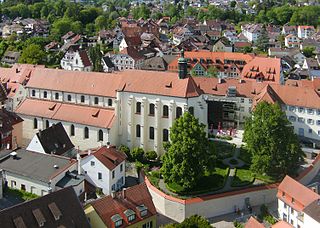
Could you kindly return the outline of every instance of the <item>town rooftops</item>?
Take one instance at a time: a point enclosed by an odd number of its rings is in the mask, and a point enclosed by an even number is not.
[[[92,107],[66,103],[62,103],[44,100],[32,99],[26,98],[19,106],[15,112],[22,115],[28,115],[36,117],[41,117],[80,124],[110,129],[114,121],[115,117],[115,113],[113,109],[109,109]]]
[[[156,215],[156,209],[152,201],[152,198],[144,182],[140,184],[135,186],[134,186],[116,194],[114,198],[110,195],[106,196],[95,201],[90,203],[93,207],[99,216],[107,227],[114,227],[114,222],[117,218],[117,220],[122,219],[123,223],[123,227],[134,224],[141,221],[146,218]],[[128,213],[134,213],[136,218],[133,221],[129,222],[127,217]]]
[[[102,164],[106,166],[109,170],[113,170],[115,168],[126,159],[127,156],[123,153],[119,151],[114,147],[110,147],[104,146],[100,148],[95,152],[94,151],[93,156],[97,158]]]
[[[304,208],[303,212],[312,218],[319,223],[320,223],[320,200],[318,199],[316,200],[315,200],[310,204]]]
[[[245,228],[265,228],[263,224],[257,221],[254,217],[250,217],[250,218],[246,224],[245,223]]]
[[[77,161],[71,159],[54,155],[44,154],[36,152],[28,151],[24,149],[19,149],[12,152],[7,158],[0,161],[0,168],[6,172],[7,172],[27,177],[36,180],[48,183],[50,180],[68,168]],[[7,153],[7,151],[0,151],[0,153]]]
[[[48,128],[43,130],[41,130],[36,134],[46,154],[52,154],[61,155],[74,148],[74,146],[71,141],[66,132],[60,121],[59,123],[55,124]]]
[[[0,131],[3,135],[4,134],[12,130],[14,125],[23,121],[18,115],[13,112],[10,112],[3,108],[1,109],[0,110]]]
[[[76,227],[87,228],[91,227],[85,215],[76,193],[72,187],[68,187],[54,192],[33,200],[24,202],[9,208],[0,211],[0,215],[1,227],[12,228],[41,227],[41,226],[50,228],[63,227]]]
[[[286,176],[281,183],[278,188],[277,198],[289,205],[291,207],[300,212],[304,210],[305,208],[316,200],[320,199],[320,195],[316,193],[310,189],[301,184],[292,178],[288,176]]]

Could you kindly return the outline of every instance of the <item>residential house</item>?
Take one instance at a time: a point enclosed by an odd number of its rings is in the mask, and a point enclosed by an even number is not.
[[[5,64],[12,65],[18,62],[18,61],[20,57],[20,52],[8,51],[6,51],[3,56],[1,60],[1,63]]]
[[[45,49],[48,53],[48,51],[52,51],[55,52],[53,51],[58,51],[60,47],[59,43],[54,41],[51,42],[45,46]]]
[[[297,26],[284,25],[282,29],[281,34],[285,35],[286,36],[290,35],[294,35],[296,36],[298,32],[297,30]]]
[[[320,195],[292,178],[288,176],[286,176],[278,187],[278,191],[277,195],[278,201],[278,211],[280,219],[291,224],[294,227],[299,227],[303,228],[312,227],[320,227],[320,216],[319,212],[320,208]]]
[[[310,58],[306,58],[302,66],[302,69],[308,70],[309,78],[312,79],[320,77],[320,67],[319,63],[316,59]]]
[[[314,52],[315,54],[319,54],[320,52],[320,42],[316,40],[309,38],[308,39],[304,39],[300,44],[300,49],[302,52],[304,48],[308,47],[312,47],[314,48]]]
[[[258,24],[245,24],[247,25],[242,25],[241,28],[242,34],[246,37],[249,42],[256,42],[258,39],[260,35],[262,29],[262,25]]]
[[[8,148],[7,149],[15,148],[19,145],[21,145],[22,137],[22,125],[23,119],[22,119],[16,114],[12,112],[7,111],[5,108],[1,108],[0,111],[0,149]]]
[[[86,50],[81,50],[79,45],[72,45],[64,55],[60,62],[60,65],[62,69],[74,71],[91,71],[93,70],[93,66],[91,62],[90,58]]]
[[[114,64],[116,70],[120,70],[121,71],[129,69],[141,69],[141,65],[142,66],[144,61],[144,57],[135,49],[131,47],[129,47],[122,50],[122,51],[117,54],[114,54],[110,56],[111,59],[113,64]]]
[[[245,53],[245,49],[248,48],[250,49],[252,47],[252,43],[248,42],[242,42],[238,41],[240,42],[236,42],[233,44],[234,52],[238,52]]]
[[[227,38],[231,43],[234,43],[238,41],[238,37],[236,32],[234,31],[227,30],[223,32],[223,36]]]
[[[6,228],[29,227],[76,227],[89,228],[91,227],[87,218],[86,217],[76,193],[72,187],[65,188],[38,198],[24,202],[0,211],[0,217],[1,225]]]
[[[95,201],[91,202],[85,206],[85,213],[89,220],[92,227],[97,227],[101,228],[106,227],[120,227],[153,228],[157,227],[157,219],[156,218],[157,214],[156,209],[152,201],[152,198],[144,182],[140,184],[134,186],[111,195],[105,196]]]
[[[72,186],[78,196],[84,193],[84,176],[78,174],[78,169],[80,166],[77,161],[66,157],[29,151],[24,149],[18,149],[13,151],[9,150],[4,150],[0,151],[0,167],[3,178],[8,187],[21,190],[41,196],[43,196],[62,188]]]
[[[296,35],[290,34],[286,36],[285,39],[285,46],[289,48],[298,48],[300,45],[300,40]]]
[[[111,194],[113,191],[117,191],[122,188],[125,184],[125,163],[126,155],[122,152],[118,151],[115,147],[111,146],[103,146],[94,151],[90,150],[87,156],[81,159],[81,166],[82,172],[85,176],[87,181],[101,190],[101,192],[107,195]]]
[[[309,38],[315,33],[315,29],[314,26],[298,26],[298,32],[297,34],[299,38],[304,39]]]
[[[23,26],[18,24],[6,24],[2,29],[2,36],[3,38],[7,38],[13,34],[17,34],[15,35],[19,36],[23,35],[25,31]]]
[[[218,39],[213,46],[213,52],[233,52],[233,46],[229,40],[225,37],[221,37],[223,38]]]
[[[175,45],[179,45],[180,43],[184,41],[190,37],[194,35],[193,33],[187,25],[186,25],[182,27],[177,27],[173,29],[173,42]]]
[[[138,49],[141,45],[142,44],[140,36],[136,36],[138,37],[124,37],[121,41],[119,45],[119,51],[121,52],[125,49],[129,48],[132,49],[132,48],[134,49]]]
[[[76,157],[76,153],[78,152],[75,148],[67,134],[61,122],[49,126],[49,121],[46,121],[46,129],[40,131],[35,135],[26,149],[32,151],[42,153],[59,155],[69,157]]]
[[[110,73],[114,71],[115,71],[115,66],[113,62],[112,61],[109,56],[104,56],[103,58],[102,56],[101,63],[102,67],[104,72]]]
[[[206,36],[211,40],[209,41],[214,41],[218,40],[221,36],[221,32],[219,31],[213,30],[209,30],[211,31],[207,31],[205,34],[205,36]]]

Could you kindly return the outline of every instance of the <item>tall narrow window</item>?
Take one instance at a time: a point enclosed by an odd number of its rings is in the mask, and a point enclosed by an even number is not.
[[[44,91],[43,96],[45,98],[47,98],[47,91]]]
[[[85,96],[83,95],[81,95],[81,103],[84,103],[85,101]]]
[[[59,93],[55,93],[55,99],[58,100],[59,98]]]
[[[36,95],[36,91],[34,90],[32,90],[32,96],[34,97]]]
[[[89,138],[89,131],[88,127],[85,127],[84,130],[84,138],[87,139]]]
[[[139,114],[141,113],[141,102],[137,102],[136,105],[136,113]]]
[[[33,128],[36,129],[38,128],[38,122],[37,118],[34,118],[33,124]]]
[[[70,135],[73,136],[75,135],[75,128],[73,124],[70,126]]]
[[[71,101],[72,98],[70,94],[67,96],[67,100],[70,101]]]
[[[108,106],[112,106],[112,102],[113,104],[112,100],[113,99],[108,99]]]
[[[140,125],[136,125],[136,137],[140,137],[141,135],[141,129]]]
[[[94,104],[97,105],[99,104],[99,99],[100,98],[96,97],[94,99]]]
[[[167,105],[164,105],[163,108],[163,117],[166,118],[169,116],[169,109]]]
[[[49,128],[49,122],[50,121],[46,120],[46,128]]]
[[[168,129],[163,129],[163,142],[168,142],[169,138],[169,134]]]
[[[149,115],[154,116],[155,112],[155,105],[153,104],[149,104]]]
[[[176,110],[176,118],[179,118],[182,114],[182,108],[181,107],[177,107]]]
[[[98,141],[103,141],[103,131],[100,129],[98,133]]]
[[[149,130],[149,139],[153,140],[154,138],[154,127],[150,127]]]
[[[192,106],[188,108],[188,112],[192,115],[194,115],[194,106],[193,108]]]

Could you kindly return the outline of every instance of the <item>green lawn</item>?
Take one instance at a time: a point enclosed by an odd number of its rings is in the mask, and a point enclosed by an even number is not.
[[[277,180],[272,177],[265,175],[258,174],[254,174],[255,178],[260,180],[266,183],[266,184],[271,183],[277,182],[275,181]]]
[[[207,172],[203,178],[198,183],[195,188],[191,189],[185,189],[180,185],[176,183],[167,183],[167,188],[171,191],[181,195],[185,195],[186,194],[190,195],[199,194],[203,193],[217,190],[223,187],[224,187],[226,179],[229,173],[229,168],[216,168],[215,170],[211,172]]]
[[[231,185],[234,187],[237,187],[249,185],[253,183],[255,178],[254,177],[253,173],[249,170],[249,167],[244,167],[246,168],[238,168],[237,167],[236,172]]]
[[[6,188],[6,193],[12,195],[13,195],[26,201],[29,200],[31,200],[39,197],[39,196],[25,191],[16,189],[8,188],[7,190]]]
[[[235,146],[236,145],[232,144],[226,142],[213,141],[209,142],[213,144],[213,148],[215,148],[218,158],[222,159],[232,157],[234,153],[235,147]]]
[[[161,171],[150,171],[152,172],[148,172],[147,175],[149,180],[152,184],[153,185],[158,188],[159,188],[160,172]]]

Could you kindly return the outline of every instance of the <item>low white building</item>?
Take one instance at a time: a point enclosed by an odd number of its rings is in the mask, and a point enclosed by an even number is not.
[[[314,26],[298,26],[298,37],[304,39],[309,38],[315,33],[315,29]]]
[[[242,34],[246,37],[249,42],[256,42],[258,39],[260,35],[262,28],[263,27],[259,24],[246,24],[248,25],[243,25],[241,26]]]
[[[13,151],[4,150],[0,151],[0,168],[2,171],[3,178],[8,187],[25,191],[41,196],[65,187],[73,186],[77,195],[84,193],[84,176],[78,175],[78,168],[80,167],[77,160],[71,160],[69,158],[45,154],[29,151],[22,149],[17,150]]]
[[[98,188],[102,190],[103,193],[109,195],[113,191],[117,191],[122,188],[125,184],[125,163],[126,155],[119,151],[117,151],[115,147],[104,146],[94,151],[89,151],[88,156],[81,159],[81,165],[82,173],[84,173],[86,180]]]
[[[62,69],[74,71],[86,71],[88,72],[93,70],[93,67],[87,51],[79,49],[79,45],[74,45],[73,47],[72,45],[64,55],[60,62],[60,65]]]
[[[291,34],[290,34],[286,36],[285,39],[285,46],[289,48],[298,48],[300,44],[300,40],[298,36]]]
[[[279,186],[277,195],[278,201],[278,211],[280,219],[286,221],[294,227],[307,228],[316,227],[320,227],[320,217],[319,213],[320,207],[320,195],[312,190],[306,187],[290,177],[286,176]]]

